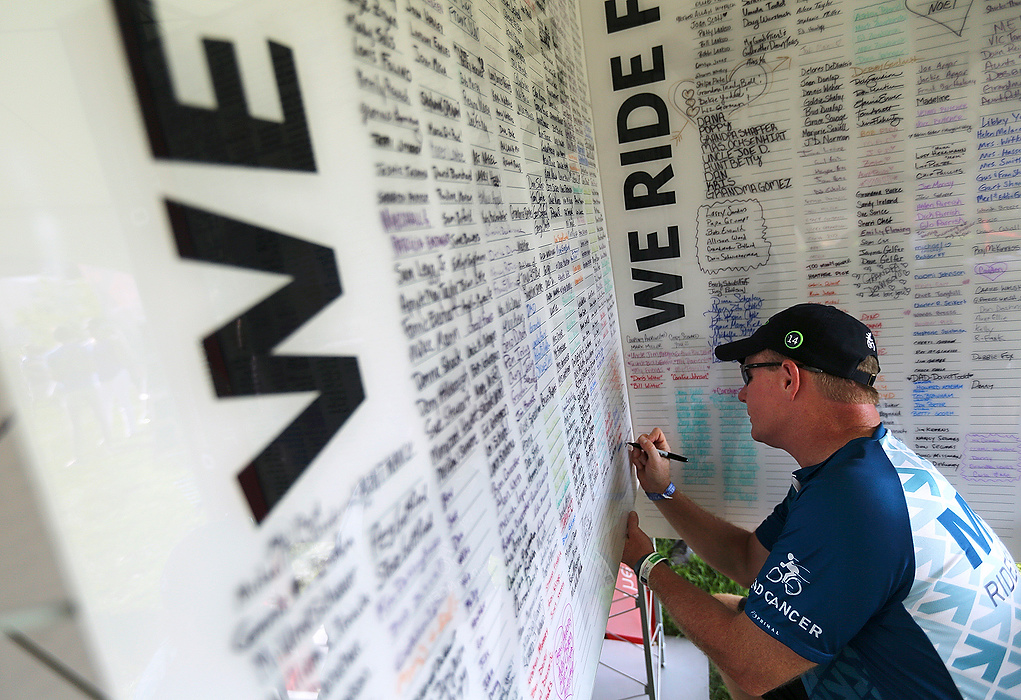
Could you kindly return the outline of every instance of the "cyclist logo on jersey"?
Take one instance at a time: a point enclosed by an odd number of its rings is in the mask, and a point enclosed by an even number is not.
[[[803,584],[807,584],[809,580],[801,574],[810,573],[808,569],[800,565],[792,553],[787,553],[787,560],[772,568],[767,574],[766,579],[774,583],[783,583],[786,593],[791,596],[798,596],[803,590]]]

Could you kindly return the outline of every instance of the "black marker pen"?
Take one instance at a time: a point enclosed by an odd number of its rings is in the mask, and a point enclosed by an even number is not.
[[[678,454],[662,450],[656,450],[663,457],[676,461],[687,462],[688,458]],[[638,449],[643,449],[637,442],[627,442],[625,443]]]

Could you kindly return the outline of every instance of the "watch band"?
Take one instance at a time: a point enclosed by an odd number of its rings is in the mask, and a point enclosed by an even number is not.
[[[654,552],[640,559],[637,574],[639,579],[643,585],[648,586],[648,578],[651,571],[654,566],[661,562],[667,561],[667,558],[658,552]]]

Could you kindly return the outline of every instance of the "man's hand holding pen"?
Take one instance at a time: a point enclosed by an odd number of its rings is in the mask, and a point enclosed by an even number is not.
[[[669,459],[661,455],[659,451],[670,452],[670,448],[662,431],[657,427],[647,434],[641,434],[636,441],[640,449],[632,447],[629,454],[631,463],[635,467],[637,476],[641,486],[648,493],[662,494],[667,490],[671,483]]]

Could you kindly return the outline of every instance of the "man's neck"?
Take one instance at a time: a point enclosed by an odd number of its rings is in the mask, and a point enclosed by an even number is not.
[[[791,445],[786,450],[798,463],[801,468],[821,463],[852,440],[863,437],[871,437],[881,422],[877,409],[872,404],[842,404],[829,402],[821,411],[805,414],[811,425],[804,425],[793,435]]]

